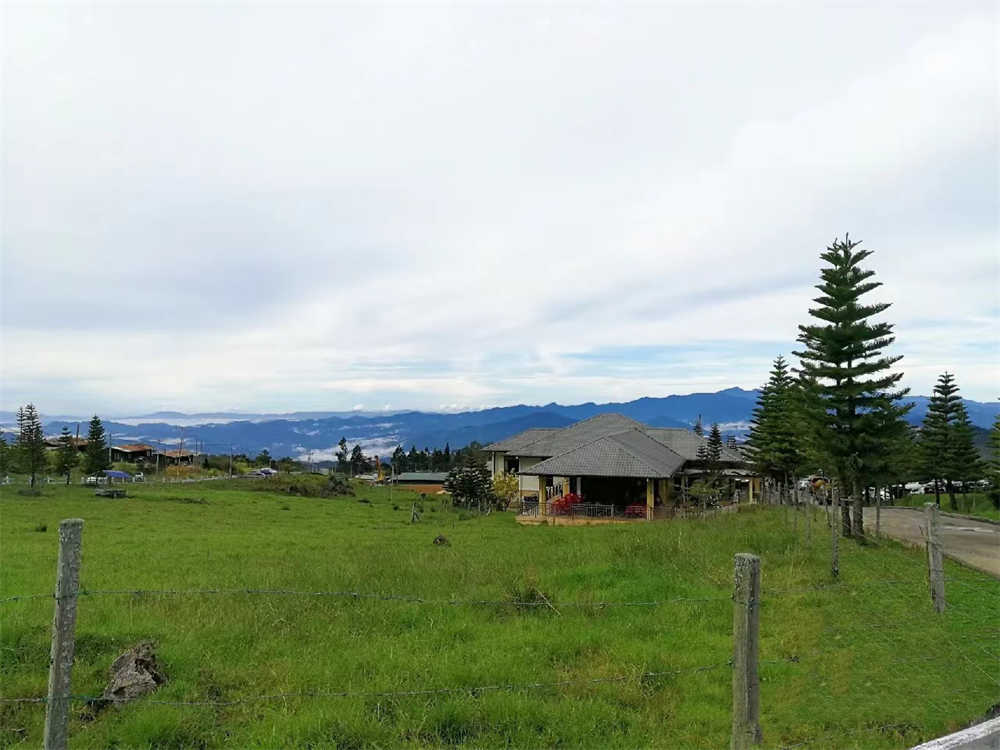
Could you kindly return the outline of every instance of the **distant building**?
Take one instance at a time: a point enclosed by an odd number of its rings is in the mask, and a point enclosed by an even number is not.
[[[433,494],[442,491],[444,483],[448,475],[447,472],[404,472],[395,476],[393,481],[395,485],[411,490],[428,494]]]
[[[71,442],[79,452],[85,452],[87,447],[88,442],[86,438],[80,438],[70,437]],[[61,446],[60,440],[60,436],[44,438],[45,447],[52,450],[57,449]]]
[[[585,502],[601,504],[653,518],[658,510],[676,502],[676,498],[686,495],[689,484],[708,470],[698,451],[708,440],[687,429],[651,427],[619,414],[601,414],[564,428],[531,429],[484,447],[490,458],[489,467],[494,477],[507,473],[517,474],[522,500],[542,501],[540,512],[544,514],[547,503],[571,493],[583,498]],[[754,493],[753,470],[740,452],[723,446],[719,466],[734,497],[740,496],[752,502]]]
[[[155,451],[153,447],[145,444],[126,444],[128,445],[111,446],[111,455],[113,461],[135,462],[151,460],[155,456]]]
[[[164,464],[168,466],[173,465],[192,465],[197,454],[191,451],[176,449],[163,451],[154,455],[154,459],[156,455],[161,456]]]

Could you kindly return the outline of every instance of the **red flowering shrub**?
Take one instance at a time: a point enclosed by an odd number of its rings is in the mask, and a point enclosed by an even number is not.
[[[573,505],[582,502],[582,498],[575,493],[569,493],[550,503],[550,509],[553,514],[567,514],[571,512]]]

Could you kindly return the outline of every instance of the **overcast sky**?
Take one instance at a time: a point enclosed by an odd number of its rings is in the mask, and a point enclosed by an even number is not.
[[[529,6],[386,7],[4,5],[2,107],[2,409],[33,400],[45,413],[130,413],[155,410],[431,409],[531,403],[619,400],[761,384],[773,357],[796,349],[797,324],[805,322],[824,247],[846,231],[876,253],[868,261],[885,285],[871,296],[894,303],[883,318],[895,324],[906,384],[925,394],[941,371],[954,371],[965,396],[988,401],[1000,396],[998,240],[998,16],[994,2],[926,4],[789,5]]]

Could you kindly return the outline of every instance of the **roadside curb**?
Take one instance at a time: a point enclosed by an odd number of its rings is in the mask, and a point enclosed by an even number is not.
[[[977,516],[972,516],[943,511],[939,509],[939,515],[948,517],[985,523],[993,525],[1000,526],[1000,521]],[[918,508],[910,506],[894,506],[896,505],[886,506],[882,505],[882,510],[893,509],[909,510],[914,512],[923,513],[923,508]],[[869,508],[874,506],[865,506]]]

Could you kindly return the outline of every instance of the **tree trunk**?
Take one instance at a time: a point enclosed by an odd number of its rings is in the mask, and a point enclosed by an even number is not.
[[[953,512],[957,510],[957,506],[955,494],[955,489],[953,484],[951,480],[949,479],[946,484],[949,497],[950,508]]]
[[[940,490],[939,481],[936,477],[934,480],[935,498],[936,505],[940,508]]]
[[[858,491],[856,479],[853,485],[854,491],[854,506],[853,531],[853,535],[860,539],[864,539],[864,521],[863,517],[864,503],[864,495]]]

